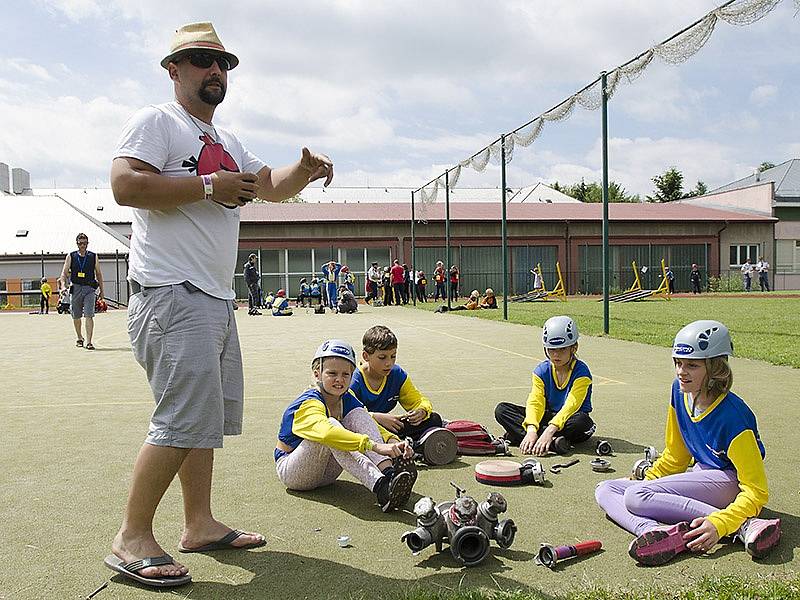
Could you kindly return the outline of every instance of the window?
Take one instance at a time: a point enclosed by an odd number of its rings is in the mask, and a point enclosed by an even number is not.
[[[41,283],[39,279],[34,279],[30,280],[22,280],[22,291],[39,291]]]
[[[758,245],[743,245],[730,245],[730,266],[741,266],[749,257],[752,263],[754,263],[758,260],[759,253],[759,249]]]

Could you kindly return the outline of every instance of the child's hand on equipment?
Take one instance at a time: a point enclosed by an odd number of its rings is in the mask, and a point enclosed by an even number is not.
[[[409,452],[413,453],[413,449],[408,448],[406,442],[394,442],[392,443],[378,443],[374,444],[372,450],[378,454],[392,458],[402,456],[407,457]]]
[[[419,425],[426,417],[426,412],[422,409],[417,409],[406,413],[403,417],[406,421],[412,425]]]
[[[711,521],[704,517],[699,517],[690,522],[690,530],[684,536],[684,540],[689,540],[686,545],[689,550],[697,552],[706,552],[710,551],[720,538],[716,528]]]
[[[533,453],[535,444],[536,444],[538,437],[538,433],[534,430],[530,430],[525,436],[521,442],[519,447],[522,453],[527,455]]]
[[[373,413],[374,420],[387,430],[393,433],[397,433],[405,426],[401,418],[385,413]]]

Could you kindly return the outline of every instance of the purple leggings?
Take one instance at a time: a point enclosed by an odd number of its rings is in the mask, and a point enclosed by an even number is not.
[[[673,524],[683,521],[691,521],[696,518],[706,516],[729,505],[740,492],[736,472],[716,469],[697,464],[690,471],[649,481],[639,481],[620,479],[603,481],[596,487],[595,496],[600,506],[613,521],[636,536],[662,524]]]

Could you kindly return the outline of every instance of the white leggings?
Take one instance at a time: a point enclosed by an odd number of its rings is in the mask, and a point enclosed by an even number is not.
[[[292,452],[279,458],[276,464],[277,474],[282,483],[290,490],[305,491],[329,485],[335,481],[344,470],[353,475],[371,492],[382,473],[376,465],[388,458],[371,451],[363,453],[356,451],[352,452],[336,450],[317,442],[303,440]],[[382,443],[383,441],[376,423],[364,408],[352,409],[340,422],[332,417],[328,418],[332,425],[368,435],[374,442]]]

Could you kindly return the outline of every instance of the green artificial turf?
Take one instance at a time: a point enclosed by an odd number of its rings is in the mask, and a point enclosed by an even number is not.
[[[530,371],[542,358],[539,328],[393,307],[362,307],[356,315],[313,315],[301,310],[292,318],[237,316],[245,371],[245,415],[243,435],[225,439],[225,448],[215,454],[213,505],[216,516],[231,526],[264,532],[268,545],[252,551],[185,555],[176,553],[182,525],[180,486],[175,481],[160,504],[154,524],[157,540],[192,571],[193,583],[165,594],[128,583],[102,566],[122,517],[135,456],[145,436],[153,402],[144,374],[130,351],[124,311],[97,316],[94,353],[76,348],[69,315],[2,314],[4,391],[0,398],[0,541],[0,599],[84,598],[108,581],[93,600],[185,599],[189,600],[377,598],[485,598],[492,592],[500,598],[674,598],[793,597],[800,568],[800,472],[796,465],[800,370],[734,357],[735,390],[753,407],[765,447],[771,498],[764,514],[783,518],[783,540],[767,559],[754,562],[738,544],[722,544],[708,557],[683,556],[658,569],[638,567],[625,552],[632,536],[604,518],[594,499],[594,488],[601,479],[625,476],[648,444],[662,447],[672,367],[667,348],[585,334],[579,351],[594,375],[592,416],[598,426],[596,438],[609,440],[614,449],[611,474],[594,473],[588,466],[595,447],[589,442],[571,452],[580,462],[557,475],[547,472],[547,485],[498,489],[475,482],[473,466],[484,457],[462,457],[442,468],[422,468],[406,511],[381,514],[371,493],[347,474],[326,488],[309,492],[287,492],[277,478],[272,454],[282,411],[312,380],[308,363],[322,339],[343,338],[357,346],[366,328],[383,323],[399,336],[398,361],[443,417],[475,419],[499,435],[492,413],[501,399],[524,405],[531,384]],[[415,557],[399,538],[416,524],[411,509],[418,497],[429,496],[438,502],[453,499],[453,481],[479,500],[498,490],[508,499],[508,513],[520,529],[512,546],[504,551],[493,543],[490,555],[478,567],[462,568],[446,546],[440,554],[431,546]],[[603,541],[602,551],[546,569],[532,561],[541,543],[564,544],[593,539]],[[351,546],[342,550],[335,541],[341,533],[351,536]],[[545,468],[562,461],[561,456],[542,457]],[[582,306],[572,301],[547,307],[551,310]]]
[[[666,347],[671,346],[675,333],[685,324],[698,319],[712,319],[722,321],[731,330],[736,356],[766,361],[778,365],[787,365],[800,369],[800,294],[776,297],[754,293],[750,297],[732,296],[717,294],[692,297],[675,297],[668,301],[661,299],[623,303],[609,303],[609,335],[615,338]],[[569,297],[568,302],[508,302],[508,318],[510,322],[541,327],[546,319],[555,315],[566,314],[574,318],[583,334],[598,335],[603,334],[603,303],[594,298]],[[460,311],[452,314],[495,320],[503,320],[503,307],[501,298],[499,310]],[[434,311],[441,303],[417,303],[417,308]],[[462,299],[453,305],[464,303]]]

